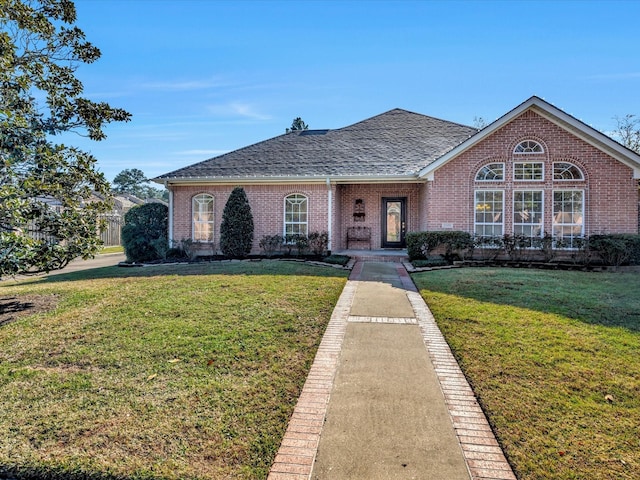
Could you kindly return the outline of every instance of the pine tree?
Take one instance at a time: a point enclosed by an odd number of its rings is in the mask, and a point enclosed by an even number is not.
[[[242,187],[235,187],[228,199],[223,212],[220,236],[220,247],[224,255],[231,258],[245,258],[250,252],[252,247],[254,227],[250,204],[249,203],[245,192]]]

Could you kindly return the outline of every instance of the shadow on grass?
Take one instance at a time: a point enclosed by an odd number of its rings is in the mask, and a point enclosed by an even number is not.
[[[176,275],[180,276],[203,275],[292,275],[330,277],[347,277],[349,271],[339,268],[293,260],[289,261],[262,260],[258,261],[222,261],[202,262],[186,264],[162,264],[139,267],[125,267],[115,266],[90,269],[66,273],[58,273],[44,278],[37,278],[32,280],[50,283],[90,280],[95,279],[148,277]]]
[[[41,467],[19,466],[9,466],[0,464],[0,479],[3,480],[130,480],[157,479],[160,477],[153,475],[145,475],[125,476],[99,472],[73,471],[62,468],[39,466]]]
[[[640,273],[549,271],[503,268],[495,269],[460,269],[419,273],[412,276],[419,290],[437,292],[475,300],[481,302],[505,305],[568,317],[585,323],[610,327],[621,327],[633,332],[640,332]]]

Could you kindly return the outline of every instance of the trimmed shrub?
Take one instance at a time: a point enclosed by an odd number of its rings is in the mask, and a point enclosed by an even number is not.
[[[308,236],[308,246],[313,254],[319,256],[326,255],[328,247],[328,232],[311,232]]]
[[[483,236],[475,236],[473,239],[473,246],[471,250],[478,259],[482,261],[494,261],[503,251],[504,244],[503,237]]]
[[[449,262],[441,256],[432,256],[426,259],[416,260],[412,262],[413,266],[417,268],[426,267],[436,267],[445,266],[449,265]]]
[[[533,252],[534,242],[531,237],[520,234],[510,235],[506,233],[503,237],[503,249],[511,261],[530,261]]]
[[[250,206],[245,192],[242,187],[235,187],[231,193],[224,208],[220,232],[220,249],[225,256],[232,258],[244,258],[250,253],[253,241],[254,225]]]
[[[407,251],[410,261],[417,260],[422,260],[427,258],[430,252],[438,246],[437,239],[431,234],[434,232],[407,232],[405,239],[406,239]]]
[[[599,256],[605,265],[618,266],[625,264],[640,264],[640,235],[634,234],[600,234],[598,235],[591,235],[588,240],[588,246],[591,251]]]
[[[307,250],[309,246],[309,244],[307,236],[302,234],[294,234],[292,235],[287,235],[285,243],[291,247],[294,246],[296,247],[298,256],[302,256]],[[290,248],[289,251],[290,254]]]
[[[168,250],[166,254],[166,259],[171,260],[179,260],[188,259],[188,257],[184,250],[180,248],[173,247]]]
[[[131,262],[141,262],[162,259],[168,250],[168,207],[160,203],[150,203],[131,208],[124,216],[124,224],[122,228],[121,237],[127,260]]]
[[[545,232],[543,237],[534,240],[534,244],[542,255],[545,262],[551,262],[555,258],[557,253],[554,247],[554,237],[547,232]]]
[[[461,231],[429,231],[427,232],[409,232],[406,236],[407,250],[410,261],[427,259],[432,251],[441,246],[444,246],[444,258],[449,262],[464,256],[465,252],[471,250],[474,245],[471,234]]]
[[[270,257],[274,255],[276,251],[279,251],[284,241],[283,237],[279,235],[265,235],[259,242],[259,246],[262,250],[265,256]]]

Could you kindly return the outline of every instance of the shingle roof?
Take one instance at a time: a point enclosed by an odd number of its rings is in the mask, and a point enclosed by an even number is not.
[[[269,139],[180,169],[160,176],[155,180],[173,180],[206,179],[217,180],[241,178],[320,177],[339,177],[412,176],[450,150],[477,132],[474,128],[399,109],[395,109],[343,128],[332,130],[314,130],[296,131]]]

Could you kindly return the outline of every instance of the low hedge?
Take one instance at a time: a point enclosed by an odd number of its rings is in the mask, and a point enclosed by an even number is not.
[[[417,260],[426,260],[435,249],[439,247],[444,247],[444,258],[449,261],[461,256],[466,251],[473,247],[473,238],[468,232],[460,231],[426,231],[422,232],[409,232],[406,236],[407,251],[410,261]]]
[[[550,262],[558,256],[570,257],[574,263],[585,264],[595,261],[607,266],[640,265],[640,234],[598,234],[574,240],[575,249],[558,248],[554,238],[549,235],[536,239],[519,235],[506,235],[498,237],[474,237],[469,233],[461,231],[427,231],[425,232],[409,232],[406,237],[407,252],[411,262],[428,260],[433,261],[433,252],[438,249],[444,259],[449,262],[466,257],[472,257],[492,261],[498,258],[524,262],[539,260]]]
[[[640,235],[634,234],[598,234],[596,235],[591,235],[588,240],[588,247],[592,253],[597,254],[605,265],[617,266],[625,264],[640,265]]]

